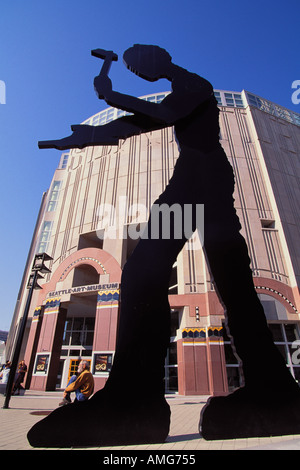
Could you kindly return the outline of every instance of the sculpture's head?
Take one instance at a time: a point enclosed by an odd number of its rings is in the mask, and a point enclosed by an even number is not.
[[[165,78],[169,79],[169,71],[172,58],[166,50],[158,46],[136,44],[124,52],[123,59],[125,64],[128,69],[140,77],[149,81],[155,81],[161,78]]]

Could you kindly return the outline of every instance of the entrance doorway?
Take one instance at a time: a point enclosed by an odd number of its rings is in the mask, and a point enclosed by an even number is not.
[[[67,382],[69,381],[72,376],[77,374],[78,365],[82,359],[70,359],[68,374]],[[83,359],[89,363],[89,367],[91,368],[91,360],[85,358]]]

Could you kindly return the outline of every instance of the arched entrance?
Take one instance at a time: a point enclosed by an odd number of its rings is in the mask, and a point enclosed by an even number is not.
[[[74,371],[78,362],[81,358],[89,361],[95,377],[96,389],[102,388],[106,381],[114,352],[118,318],[119,296],[119,286],[121,278],[121,268],[115,259],[108,253],[101,249],[87,248],[75,252],[63,261],[53,273],[50,282],[44,284],[38,300],[40,313],[32,321],[26,353],[27,364],[31,364],[26,386],[37,390],[52,390],[65,387],[69,377]],[[107,367],[103,366],[106,359]],[[99,362],[103,361],[99,369]]]

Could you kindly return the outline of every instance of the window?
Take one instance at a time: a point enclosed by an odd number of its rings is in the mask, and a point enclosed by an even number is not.
[[[179,328],[181,320],[181,315],[179,311],[175,310],[171,310],[171,315],[170,342],[169,347],[167,351],[167,355],[165,359],[165,375],[164,379],[165,385],[165,393],[171,393],[178,392],[178,372],[177,349],[177,343],[176,339],[177,331]]]
[[[234,104],[233,95],[230,93],[224,93],[225,98],[226,102],[227,107],[228,106],[232,106],[233,108]]]
[[[224,94],[227,106],[236,107],[244,107],[242,98],[241,94],[224,92]]]
[[[37,253],[44,253],[48,251],[48,248],[50,240],[51,235],[52,225],[53,223],[49,221],[45,221],[43,225],[38,246]]]
[[[226,106],[233,107],[244,108],[244,102],[241,93],[227,92],[220,90],[221,91],[215,90],[214,91],[214,95],[217,101],[218,106]]]
[[[221,97],[220,92],[214,91],[214,94],[216,99],[219,106],[222,106],[222,101]]]
[[[68,355],[72,356],[76,355],[81,356],[91,355],[92,348],[94,335],[95,317],[73,317],[66,320],[64,329],[62,345],[62,350],[61,355],[63,356]]]
[[[244,105],[243,106],[243,101],[241,95],[242,94],[235,94],[233,95],[234,97],[236,107],[243,107]]]
[[[292,122],[297,125],[300,125],[300,115],[289,110],[257,96],[246,92],[247,98],[250,105],[262,110],[270,114],[278,117],[288,122]]]
[[[273,324],[268,324],[268,326],[271,331],[273,338],[274,344],[276,345],[286,362],[286,364],[290,371],[292,375],[295,379],[300,381],[300,338],[299,325],[291,323],[285,324]]]
[[[228,388],[230,392],[238,388],[242,385],[242,369],[240,361],[233,348],[232,344],[231,339],[227,334],[227,330],[225,325],[223,322],[222,336],[223,334],[226,368],[227,376]]]
[[[113,108],[112,108],[108,110],[107,113],[107,118],[106,122],[109,122],[113,120],[114,118],[114,112],[115,112]]]
[[[126,112],[122,110],[118,110],[117,113],[117,118],[124,116],[125,116]]]
[[[176,261],[173,266],[172,269],[169,284],[169,295],[176,294],[178,294],[178,287],[177,268],[177,261]]]
[[[164,94],[160,95],[157,95],[156,100],[157,103],[159,103],[164,99],[166,95]]]
[[[292,113],[293,118],[293,122],[297,125],[300,126],[300,115],[295,114],[297,113]]]
[[[146,96],[140,98],[144,100],[146,100],[144,101],[159,103],[170,93],[168,92],[164,93],[161,93],[161,94]]]
[[[286,324],[274,323],[270,323],[268,326],[272,334],[274,343],[283,357],[293,377],[300,382],[300,334],[299,325],[291,323]],[[229,391],[231,391],[241,385],[242,370],[241,365],[239,362],[239,358],[235,355],[230,339],[227,335],[225,326],[223,323],[223,332],[226,367]],[[267,363],[264,367],[268,367]]]
[[[67,168],[68,158],[69,160],[69,154],[67,153],[63,154],[62,155],[61,160],[61,164],[60,169],[64,169]]]
[[[175,342],[171,342],[167,351],[167,355],[165,361],[165,375],[164,379],[165,387],[165,393],[171,393],[178,392],[178,375],[177,352],[177,343]]]
[[[49,200],[47,211],[55,211],[56,209],[59,197],[59,193],[62,183],[62,181],[54,181],[52,187],[50,195]]]
[[[275,220],[273,219],[260,219],[261,223],[262,229],[275,229]]]
[[[106,111],[105,113],[101,113],[101,115],[99,117],[99,125],[102,125],[106,123]]]
[[[98,124],[99,120],[99,114],[98,114],[93,117],[91,125],[95,126],[96,125]]]

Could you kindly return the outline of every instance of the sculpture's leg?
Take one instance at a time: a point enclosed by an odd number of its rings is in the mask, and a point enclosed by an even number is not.
[[[29,442],[35,447],[54,447],[118,445],[163,442],[168,435],[170,420],[170,409],[164,397],[164,363],[170,336],[170,307],[168,301],[168,286],[171,269],[178,252],[182,247],[184,240],[157,240],[145,239],[140,241],[137,247],[123,269],[121,288],[121,308],[118,339],[113,367],[106,386],[85,403],[68,405],[55,411],[32,428],[28,435]]]
[[[300,402],[300,395],[298,387],[287,368],[284,360],[273,342],[271,334],[268,328],[264,312],[253,285],[252,273],[249,266],[250,261],[245,241],[239,232],[240,225],[233,206],[232,198],[225,181],[230,181],[230,171],[228,167],[227,179],[225,168],[219,176],[216,172],[214,177],[215,189],[211,195],[206,197],[205,214],[205,251],[216,288],[225,308],[228,326],[233,339],[236,351],[242,361],[245,385],[241,390],[227,397],[213,397],[202,413],[200,426],[202,434],[206,439],[220,439],[257,436],[300,433],[300,413],[298,413]],[[233,181],[231,175],[232,187],[233,192]]]

